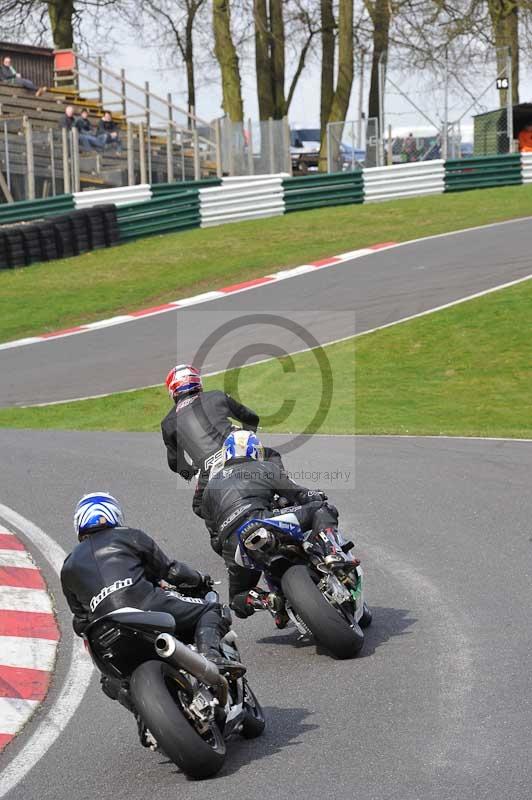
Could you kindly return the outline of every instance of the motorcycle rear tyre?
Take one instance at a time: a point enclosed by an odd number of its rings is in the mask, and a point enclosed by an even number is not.
[[[357,655],[363,646],[365,636],[357,623],[350,625],[346,618],[329,603],[318,589],[306,567],[298,565],[288,569],[282,578],[282,589],[291,606],[314,636],[317,642],[338,659],[348,659]]]
[[[217,745],[215,749],[199,735],[190,722],[186,719],[169,690],[166,681],[171,677],[172,667],[162,662],[154,660],[142,663],[133,673],[130,683],[130,690],[134,705],[143,722],[156,739],[159,746],[170,759],[188,776],[195,779],[203,779],[215,775],[222,767],[225,759],[226,749],[225,743],[221,735],[217,736]]]

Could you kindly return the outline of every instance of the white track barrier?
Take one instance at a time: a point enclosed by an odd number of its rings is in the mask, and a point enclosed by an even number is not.
[[[222,185],[217,187],[200,189],[201,227],[209,227],[230,222],[274,216],[283,214],[285,209],[282,181],[283,175],[273,176],[252,176],[247,179],[224,179]]]
[[[81,209],[103,204],[114,204],[118,206],[150,200],[152,196],[151,188],[149,184],[142,184],[133,186],[104,189],[91,190],[75,193],[73,196],[76,209]]]
[[[530,153],[521,153],[521,166],[522,182],[523,184],[532,183],[532,152]]]
[[[365,168],[363,172],[365,197],[364,202],[374,202],[400,198],[443,193],[445,186],[444,180],[445,174],[444,160],[431,160],[431,161],[402,164],[383,167]]]

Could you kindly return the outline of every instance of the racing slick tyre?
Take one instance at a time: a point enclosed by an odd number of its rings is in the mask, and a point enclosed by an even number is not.
[[[350,624],[346,618],[327,601],[315,584],[307,568],[299,565],[292,567],[286,571],[282,578],[282,589],[291,607],[315,638],[317,642],[338,659],[348,659],[354,657],[361,650],[364,640],[364,635],[358,624],[354,622]]]
[[[242,723],[241,732],[242,736],[247,739],[251,739],[259,737],[263,733],[265,726],[265,720],[262,708],[258,700],[246,681],[244,681],[244,699],[243,703],[246,713]]]
[[[372,613],[369,608],[366,602],[364,600],[363,607],[363,612],[359,622],[360,627],[363,628],[369,627],[372,621]]]
[[[180,708],[183,691],[174,678],[176,671],[169,665],[163,662],[153,660],[142,663],[133,673],[130,683],[130,692],[133,703],[142,721],[155,738],[159,746],[170,759],[189,777],[199,779],[211,777],[220,770],[225,760],[226,746],[222,735],[217,725],[213,724],[204,737],[199,734]]]

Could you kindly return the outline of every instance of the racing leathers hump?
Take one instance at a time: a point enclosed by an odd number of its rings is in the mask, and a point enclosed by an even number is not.
[[[221,449],[225,440],[232,430],[231,418],[238,420],[245,428],[255,431],[260,420],[257,414],[222,391],[199,392],[183,398],[168,413],[161,423],[162,434],[167,450],[168,464],[171,470],[179,474],[187,480],[191,479],[197,471],[205,469],[205,460],[214,453]],[[185,453],[189,456],[192,466],[186,458]]]
[[[191,587],[196,586],[201,578],[200,574],[183,563],[169,559],[150,536],[140,530],[122,527],[103,529],[89,535],[79,543],[65,561],[61,573],[62,588],[70,608],[74,615],[73,626],[78,635],[93,620],[121,607],[148,608],[156,586],[160,580],[170,577],[172,584]]]
[[[251,517],[255,512],[272,508],[275,494],[284,497],[294,504],[304,504],[313,498],[314,492],[293,482],[276,463],[239,458],[228,461],[223,469],[212,477],[204,491],[202,505],[202,515],[208,527],[217,532],[223,541],[243,519]]]

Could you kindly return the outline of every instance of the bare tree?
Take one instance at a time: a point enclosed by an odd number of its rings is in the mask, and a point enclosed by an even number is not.
[[[320,27],[313,10],[313,4],[299,0],[253,0],[253,14],[255,37],[255,60],[259,114],[261,120],[272,118],[281,119],[286,116],[305,65],[314,38],[319,31]],[[295,68],[286,94],[286,76],[287,46],[288,42],[293,46]]]
[[[243,105],[239,61],[235,45],[232,36],[229,0],[213,0],[213,30],[215,46],[215,54],[221,70],[223,100],[222,104],[224,111],[232,122],[243,122]]]
[[[3,28],[7,34],[17,37],[30,38],[41,43],[46,41],[49,31],[51,31],[54,46],[58,49],[72,49],[76,40],[81,40],[81,23],[86,15],[96,20],[103,8],[114,5],[117,0],[0,0],[0,16]]]
[[[338,23],[338,67],[336,85],[327,121],[329,123],[345,121],[350,101],[354,72],[354,0],[339,0]],[[323,172],[327,166],[327,137],[322,137],[319,160],[319,167]],[[341,137],[336,139],[339,143]]]

